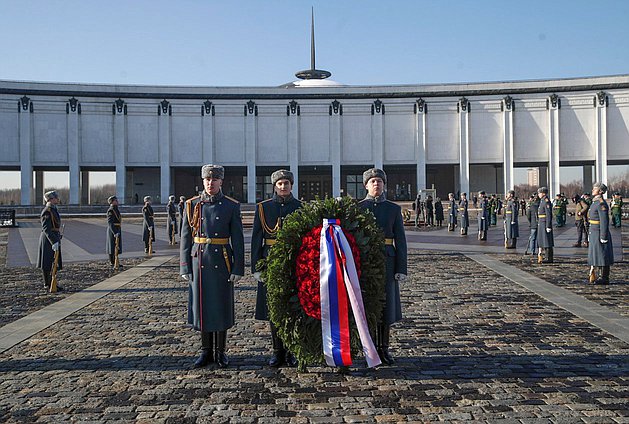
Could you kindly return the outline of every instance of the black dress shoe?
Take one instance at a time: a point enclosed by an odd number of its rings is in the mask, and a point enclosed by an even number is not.
[[[388,350],[383,348],[378,351],[380,358],[384,364],[389,365],[389,366],[394,364],[395,360],[394,359],[391,355]]]
[[[279,367],[284,364],[284,356],[283,352],[274,352],[268,363],[269,366],[275,368]]]
[[[194,363],[192,368],[194,369],[203,367],[213,362],[213,358],[210,351],[208,350],[202,350],[200,355]]]
[[[216,362],[220,368],[225,368],[229,366],[229,360],[227,356],[224,352],[216,352]]]
[[[296,357],[290,352],[286,352],[285,358],[285,362],[287,366],[291,367],[295,367],[298,365],[298,361]]]

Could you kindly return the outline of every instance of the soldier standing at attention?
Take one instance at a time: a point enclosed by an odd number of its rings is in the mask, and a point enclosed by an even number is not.
[[[225,353],[227,330],[233,326],[235,321],[234,302],[234,285],[244,276],[244,239],[239,202],[223,194],[222,187],[224,176],[224,167],[210,164],[202,167],[201,173],[204,189],[203,193],[186,201],[180,247],[180,274],[189,284],[188,311],[188,322],[196,330],[201,332],[201,353],[192,367],[203,367],[215,361],[220,368],[229,366],[229,359]]]
[[[441,227],[443,223],[444,217],[443,205],[440,198],[436,197],[434,205],[435,216],[436,226]]]
[[[489,216],[490,220],[489,221],[489,225],[496,225],[497,223],[498,200],[495,194],[492,194],[488,202]]]
[[[537,240],[538,218],[538,212],[540,200],[538,196],[532,194],[529,199],[528,206],[526,213],[527,219],[529,223],[530,228],[530,232],[527,246],[527,250],[525,251],[525,255],[534,255],[537,250]]]
[[[518,209],[518,202],[515,198],[515,190],[509,190],[507,194],[507,201],[504,215],[505,237],[505,247],[508,249],[515,249],[517,244],[517,239],[519,236]]]
[[[167,211],[168,215],[167,222],[167,230],[170,244],[175,246],[176,242],[177,224],[176,217],[177,211],[177,207],[175,204],[176,197],[173,195],[169,195],[169,201],[167,205]]]
[[[449,202],[449,214],[448,231],[454,231],[454,230],[457,225],[457,211],[458,207],[457,203],[455,199],[454,193],[450,193],[448,194]]]
[[[185,205],[186,197],[184,196],[180,196],[180,200],[178,204],[179,222],[179,234],[181,237],[181,230],[183,222]]]
[[[488,199],[484,191],[479,191],[478,195],[479,203],[479,209],[477,217],[478,223],[478,239],[482,241],[487,240],[487,234],[489,223],[489,208]]]
[[[548,195],[548,190],[545,186],[538,189],[538,195],[540,202],[538,209],[538,220],[537,243],[539,248],[538,263],[553,263],[553,252],[554,242],[552,222],[552,215],[553,207]]]
[[[588,247],[588,237],[586,225],[588,218],[589,205],[583,196],[577,200],[575,210],[575,224],[577,231],[577,242],[572,247],[581,247],[583,242],[583,247]]]
[[[267,257],[276,239],[277,232],[281,229],[284,219],[290,214],[302,206],[301,201],[293,197],[291,192],[294,181],[293,173],[287,170],[281,169],[272,173],[271,180],[274,187],[274,193],[272,199],[265,200],[257,204],[253,225],[251,244],[251,265],[252,273],[258,283],[255,318],[259,320],[269,321],[266,284],[261,277],[262,268],[259,261]],[[269,362],[270,367],[278,367],[285,364],[291,367],[297,365],[297,361],[293,354],[287,351],[277,333],[277,329],[271,321],[270,326],[272,340],[273,354]]]
[[[613,227],[621,228],[621,221],[623,201],[621,196],[619,192],[614,192],[611,204],[611,209],[612,221]]]
[[[113,268],[115,264],[116,250],[116,240],[117,242],[117,255],[122,253],[121,225],[122,219],[118,206],[119,202],[116,196],[111,196],[108,198],[109,208],[107,211],[107,234],[106,251],[109,257],[110,262]],[[119,264],[119,268],[123,267]]]
[[[142,209],[143,221],[143,239],[145,247],[145,253],[149,253],[149,240],[151,240],[154,244],[155,240],[154,219],[154,213],[153,209],[151,205],[152,200],[151,196],[145,196],[143,200],[144,200],[144,205]],[[152,248],[153,252],[156,251]]]
[[[57,191],[49,191],[44,194],[45,206],[41,212],[40,217],[42,230],[40,235],[37,262],[37,267],[42,269],[44,288],[49,289],[52,281],[52,271],[54,260],[55,252],[59,251],[57,266],[57,270],[62,270],[62,259],[60,243],[61,241],[61,219],[57,207],[59,201],[59,197]],[[62,291],[61,287],[57,285],[57,291]]]
[[[562,227],[564,226],[562,210],[562,206],[563,202],[560,194],[557,194],[553,203],[552,212],[553,215],[555,219],[556,225],[557,228]]]
[[[469,225],[468,202],[466,193],[461,193],[460,198],[458,205],[458,211],[460,214],[460,229],[461,235],[467,235]]]
[[[378,226],[383,230],[385,238],[385,257],[386,261],[385,284],[386,300],[382,318],[378,325],[376,333],[376,344],[380,358],[384,364],[391,365],[395,362],[389,351],[390,331],[390,326],[402,319],[401,304],[399,289],[399,283],[403,283],[407,277],[407,246],[400,206],[386,199],[384,188],[386,183],[386,174],[382,169],[372,168],[363,173],[363,182],[367,190],[366,198],[359,202],[359,208],[370,210],[374,214]]]
[[[610,268],[614,261],[612,238],[609,229],[609,208],[603,196],[607,190],[607,186],[597,181],[593,186],[592,193],[593,199],[592,204],[589,210],[589,221],[590,225],[588,255],[588,265],[590,265],[590,283],[598,285],[609,285]]]

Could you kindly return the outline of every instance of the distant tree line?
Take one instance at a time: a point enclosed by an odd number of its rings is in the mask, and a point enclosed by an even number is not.
[[[95,205],[106,205],[108,197],[114,195],[116,188],[115,184],[108,184],[106,185],[90,187],[90,204]],[[4,189],[0,191],[0,205],[19,205],[21,200],[21,189]],[[58,188],[49,187],[44,190],[44,192],[55,190],[58,192],[60,199],[60,204],[68,204],[69,200],[69,187]],[[36,204],[44,204],[43,194],[41,194],[40,198],[36,198]]]

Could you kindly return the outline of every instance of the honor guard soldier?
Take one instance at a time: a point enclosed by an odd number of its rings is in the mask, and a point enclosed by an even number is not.
[[[593,186],[592,192],[593,198],[592,204],[589,210],[589,221],[590,225],[589,232],[588,265],[590,265],[590,283],[599,285],[600,284],[604,285],[609,284],[610,267],[614,262],[612,239],[609,229],[609,208],[603,196],[607,190],[607,186],[597,181]]]
[[[489,224],[494,226],[497,225],[497,218],[498,204],[498,200],[495,194],[492,194],[488,202],[489,208]]]
[[[255,318],[259,320],[269,321],[266,284],[261,277],[262,270],[260,261],[268,256],[269,252],[276,240],[277,233],[282,226],[284,220],[288,215],[301,207],[303,203],[294,197],[291,192],[294,181],[293,173],[283,169],[272,172],[271,181],[274,187],[274,193],[272,198],[261,202],[257,204],[254,218],[251,243],[251,270],[257,282],[257,294]],[[287,351],[278,335],[275,325],[271,322],[270,327],[272,340],[273,354],[269,362],[270,367],[278,367],[284,364],[292,367],[298,364],[293,354]]]
[[[45,206],[41,212],[40,217],[41,225],[42,229],[39,241],[39,246],[37,260],[37,267],[42,270],[44,285],[45,289],[50,289],[53,275],[52,274],[55,258],[55,253],[58,252],[56,270],[62,270],[62,259],[60,241],[61,243],[61,219],[57,207],[59,201],[59,197],[57,191],[49,191],[44,194]],[[57,290],[62,291],[61,287],[57,286]]]
[[[386,183],[386,175],[384,170],[373,168],[363,172],[363,182],[367,190],[366,198],[359,202],[359,207],[370,210],[374,214],[378,226],[383,230],[385,237],[385,248],[386,264],[385,287],[386,301],[382,318],[378,325],[376,336],[376,342],[379,355],[383,363],[391,365],[395,362],[389,351],[390,331],[391,324],[400,321],[402,317],[399,284],[405,281],[407,277],[407,246],[400,206],[386,199],[384,188]]]
[[[507,194],[507,201],[504,214],[505,240],[505,248],[510,249],[515,249],[517,244],[517,239],[519,236],[519,230],[518,215],[519,207],[518,202],[515,198],[515,190],[509,190]]]
[[[527,207],[526,215],[529,223],[530,230],[528,242],[526,252],[525,250],[525,255],[535,255],[537,248],[537,241],[538,219],[538,213],[540,200],[537,195],[531,195]]]
[[[449,193],[448,196],[449,202],[448,227],[448,231],[454,231],[457,225],[457,212],[458,206],[453,193]]]
[[[487,240],[487,233],[489,225],[489,202],[487,197],[484,191],[479,191],[478,195],[479,203],[479,209],[477,217],[478,223],[478,239],[482,241]]]
[[[180,200],[178,204],[179,222],[179,234],[181,237],[181,230],[183,222],[185,205],[186,197],[184,196],[180,196]]]
[[[585,196],[581,196],[576,202],[575,211],[575,224],[577,231],[577,240],[573,247],[582,247],[580,246],[588,247],[588,215],[590,204],[586,201]]]
[[[556,227],[562,227],[564,226],[562,210],[562,203],[561,195],[557,194],[553,203],[552,213],[556,223]]]
[[[109,208],[107,211],[107,229],[106,250],[112,267],[115,267],[116,256],[122,253],[121,224],[122,220],[120,212],[118,207],[119,203],[116,196],[111,196],[108,198]],[[121,265],[117,266],[121,268]]]
[[[167,224],[167,231],[170,245],[176,245],[177,222],[176,217],[177,211],[177,207],[175,204],[176,197],[173,195],[169,195],[169,201],[167,205],[167,211],[168,215]]]
[[[145,247],[145,253],[149,253],[149,243],[151,246],[152,253],[156,252],[152,247],[152,245],[155,241],[154,218],[154,213],[153,209],[151,205],[152,200],[151,196],[145,196],[143,200],[144,200],[144,205],[142,209],[143,221],[143,239]],[[149,240],[152,242],[150,244]]]
[[[469,224],[469,218],[468,209],[469,203],[465,192],[460,194],[460,199],[458,205],[458,211],[460,214],[460,231],[461,235],[467,235]]]
[[[224,167],[212,164],[203,166],[201,172],[204,190],[201,194],[186,201],[180,247],[180,273],[185,280],[189,282],[188,322],[196,330],[201,332],[201,353],[192,367],[202,367],[214,362],[221,368],[229,366],[229,359],[225,353],[227,332],[235,323],[234,286],[244,275],[244,237],[239,202],[223,194],[222,187],[224,176]]]
[[[554,240],[552,223],[553,215],[552,217],[553,206],[548,196],[548,188],[544,187],[540,187],[538,190],[538,195],[540,202],[538,209],[538,217],[537,244],[539,249],[538,258],[538,263],[553,263],[554,258],[553,255]]]
[[[622,207],[624,203],[621,196],[619,192],[615,192],[611,203],[611,207],[612,223],[613,227],[621,228]]]

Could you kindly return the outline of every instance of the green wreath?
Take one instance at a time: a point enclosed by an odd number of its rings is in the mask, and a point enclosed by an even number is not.
[[[324,363],[322,339],[321,321],[305,311],[303,304],[304,300],[303,281],[298,282],[302,291],[299,293],[296,269],[297,260],[302,244],[326,218],[340,219],[341,227],[352,241],[354,250],[358,249],[360,266],[360,281],[363,301],[369,328],[374,330],[378,320],[381,316],[385,301],[385,273],[384,236],[371,211],[359,208],[355,201],[347,196],[339,200],[332,198],[310,202],[288,216],[277,234],[277,240],[264,262],[258,267],[264,270],[262,275],[267,287],[267,299],[270,319],[276,327],[285,347],[295,355],[299,362],[300,371],[306,370],[306,365]],[[362,351],[357,329],[351,312],[349,317],[352,358]],[[315,291],[319,287],[317,277]]]

